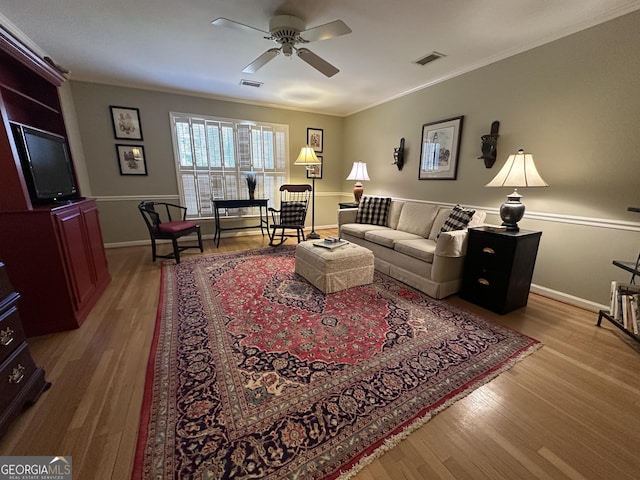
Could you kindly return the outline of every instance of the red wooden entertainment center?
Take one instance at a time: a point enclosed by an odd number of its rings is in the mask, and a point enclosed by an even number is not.
[[[28,187],[29,179],[22,166],[17,143],[12,132],[11,124],[18,124],[51,133],[66,140],[67,136],[58,90],[65,78],[52,66],[30,50],[0,26],[0,111],[2,123],[0,130],[0,261],[4,262],[10,280],[21,297],[19,308],[26,336],[32,336],[76,328],[80,326],[98,300],[110,281],[97,208],[94,200],[77,196],[60,202],[36,202]]]

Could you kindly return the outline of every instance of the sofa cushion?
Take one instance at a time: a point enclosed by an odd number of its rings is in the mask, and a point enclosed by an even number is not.
[[[405,202],[398,201],[392,200],[390,204],[387,220],[387,224],[390,228],[397,229],[399,218],[403,207]]]
[[[478,227],[484,225],[484,222],[486,218],[486,212],[477,210],[479,211],[476,211],[469,223],[468,222],[467,228],[471,228]]]
[[[375,225],[386,226],[387,222],[387,216],[391,199],[390,197],[378,197],[364,196],[359,203],[358,210],[356,217],[356,223],[363,223]]]
[[[475,213],[475,210],[461,208],[460,205],[456,205],[451,212],[441,228],[440,233],[452,231],[459,230],[466,228],[469,222]],[[440,235],[438,233],[438,238]]]
[[[435,241],[423,238],[418,239],[402,240],[395,242],[394,249],[399,252],[429,263],[433,263],[434,254],[436,247],[436,243]]]
[[[370,230],[365,233],[364,239],[377,244],[390,248],[394,248],[394,243],[400,240],[420,239],[420,236],[399,230],[387,228],[383,230]]]
[[[452,210],[452,207],[441,206],[438,210],[438,212],[434,221],[428,237],[431,240],[436,241],[441,230],[444,224]]]
[[[412,233],[427,238],[429,234],[430,230],[438,211],[439,206],[430,204],[417,202],[406,202],[402,209],[398,222],[397,229],[402,231]]]
[[[372,230],[381,230],[389,229],[388,227],[378,226],[369,224],[350,223],[341,225],[340,230],[341,235],[346,234],[359,238],[365,239],[365,233]]]

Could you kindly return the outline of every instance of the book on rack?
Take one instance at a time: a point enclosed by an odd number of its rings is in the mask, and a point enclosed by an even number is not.
[[[621,324],[623,327],[636,335],[640,334],[639,304],[640,300],[640,285],[611,281],[610,314],[613,319]]]
[[[631,326],[630,330],[632,330],[635,335],[640,335],[640,320],[638,317],[640,294],[636,293],[636,294],[629,295],[630,303],[629,307],[630,313],[630,320]]]

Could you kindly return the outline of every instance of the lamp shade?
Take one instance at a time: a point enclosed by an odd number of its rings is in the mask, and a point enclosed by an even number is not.
[[[548,186],[537,171],[532,155],[527,153],[521,149],[515,154],[511,154],[498,174],[485,186],[490,187],[544,187]]]
[[[345,180],[350,180],[359,182],[362,181],[371,181],[368,175],[366,163],[362,162],[354,162],[352,169],[349,175]]]
[[[349,175],[346,180],[356,181],[353,192],[354,194],[354,199],[356,204],[359,204],[361,198],[364,190],[362,186],[362,181],[371,181],[368,175],[366,163],[362,162],[354,162],[352,169]]]
[[[307,145],[301,149],[300,153],[298,157],[294,163],[294,165],[300,166],[304,166],[317,165],[322,163],[317,157],[313,148]]]
[[[517,187],[544,187],[549,186],[542,178],[538,172],[531,154],[524,153],[522,148],[515,154],[510,154],[505,164],[492,181],[485,186],[490,187],[515,187],[514,192],[507,196],[507,202],[503,203],[500,208],[500,216],[507,230],[516,231],[520,230],[517,223],[522,219],[525,211],[525,206],[521,202],[522,197],[517,191]]]

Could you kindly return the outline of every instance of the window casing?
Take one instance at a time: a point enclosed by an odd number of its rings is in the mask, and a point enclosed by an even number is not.
[[[177,177],[181,204],[187,207],[187,218],[210,218],[214,216],[212,201],[223,199],[249,199],[246,175],[250,172],[255,173],[257,182],[255,194],[256,198],[278,199],[280,186],[286,183],[289,177],[288,144],[288,125],[220,118],[171,112],[170,117]],[[229,216],[256,215],[257,209],[229,209],[220,213]]]

